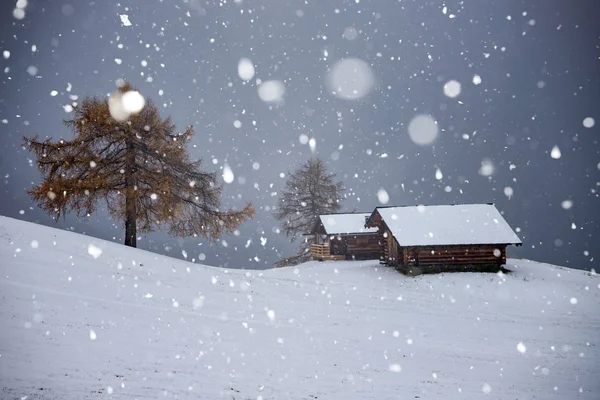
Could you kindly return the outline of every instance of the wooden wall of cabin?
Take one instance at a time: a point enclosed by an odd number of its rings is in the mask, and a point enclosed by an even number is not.
[[[391,231],[387,230],[387,256],[386,263],[390,265],[396,265],[402,263],[403,257],[403,248],[399,246],[396,240],[391,233]]]
[[[379,259],[379,237],[376,233],[372,235],[348,235],[343,237],[346,247],[346,256],[350,259],[354,258],[357,259]]]
[[[344,255],[349,259],[377,259],[379,256],[379,237],[376,233],[372,235],[341,235],[331,236],[329,239],[330,253],[333,255]]]
[[[391,265],[396,265],[402,261],[403,248],[399,247],[391,232],[377,211],[372,217],[367,227],[378,229],[377,235],[378,241],[380,263]]]
[[[501,265],[506,263],[506,245],[458,245],[454,246],[431,246],[409,247],[404,249],[404,265],[408,266],[419,265],[493,265],[491,264]]]
[[[345,253],[345,245],[342,237],[338,236],[329,236],[328,240],[329,240],[330,255],[344,255]]]

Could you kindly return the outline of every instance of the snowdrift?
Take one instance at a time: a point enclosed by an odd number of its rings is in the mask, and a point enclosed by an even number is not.
[[[0,216],[0,399],[9,399],[351,399],[576,399],[598,399],[600,395],[600,310],[600,279],[593,273],[522,260],[509,260],[510,274],[459,273],[406,277],[375,262],[311,262],[300,266],[264,271],[226,270],[182,261],[80,235]]]

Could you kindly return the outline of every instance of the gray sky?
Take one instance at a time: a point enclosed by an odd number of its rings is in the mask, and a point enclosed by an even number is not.
[[[40,180],[30,154],[21,148],[21,136],[72,137],[61,121],[70,117],[63,107],[71,102],[70,96],[103,96],[113,91],[118,78],[126,78],[161,107],[164,116],[171,115],[180,130],[192,123],[197,131],[190,152],[193,158],[202,158],[206,169],[220,170],[227,161],[236,176],[233,183],[226,185],[223,203],[236,208],[251,200],[257,209],[257,217],[240,228],[240,235],[224,238],[228,246],[190,239],[182,240],[160,233],[146,234],[138,246],[176,257],[206,255],[204,263],[239,268],[267,268],[282,255],[292,254],[296,247],[274,231],[278,223],[270,216],[286,173],[311,156],[311,148],[298,140],[302,134],[315,139],[317,153],[348,187],[345,210],[370,211],[379,204],[377,191],[384,187],[390,195],[390,205],[494,202],[525,243],[521,249],[509,249],[509,255],[586,269],[597,268],[599,236],[600,144],[600,29],[594,14],[594,0],[562,1],[439,1],[403,0],[319,1],[249,0],[225,2],[192,0],[86,1],[29,1],[23,20],[13,17],[14,1],[4,1],[0,7],[0,48],[2,52],[0,86],[0,173],[2,177],[0,214],[55,226],[31,201],[24,191]],[[376,83],[361,99],[347,100],[334,96],[326,84],[327,72],[338,60],[357,57],[368,64]],[[104,211],[82,221],[68,215],[58,226],[122,242],[121,221],[110,221]],[[407,134],[408,123],[418,114],[431,114],[441,129],[433,145],[419,146]],[[258,97],[256,79],[284,81],[286,90],[281,104],[268,104]],[[238,75],[238,62],[243,56],[252,60],[257,73],[247,84]],[[452,79],[462,84],[459,97],[445,96],[444,85]],[[494,166],[490,177],[479,174],[484,159]],[[583,126],[587,116],[598,121],[591,129]],[[560,149],[561,158],[550,157],[554,145]],[[127,14],[132,26],[125,26],[120,18]],[[572,208],[562,207],[564,200],[572,200]],[[474,75],[480,76],[481,84],[474,84]]]

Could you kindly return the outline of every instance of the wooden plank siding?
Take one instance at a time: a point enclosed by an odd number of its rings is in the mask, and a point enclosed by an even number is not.
[[[327,234],[322,223],[317,223],[315,227],[311,233],[315,235],[315,241],[318,245],[322,243],[328,247],[329,258],[352,260],[355,259],[378,259],[380,251],[380,242],[379,233],[334,234],[330,235]],[[316,258],[322,259],[326,256],[318,254]]]
[[[379,253],[380,264],[396,265],[403,261],[403,249],[398,244],[393,235],[379,214],[377,213],[372,217],[368,226],[378,228]]]
[[[466,264],[475,265],[479,264],[484,265],[501,265],[506,263],[506,245],[467,245],[445,246],[434,246],[412,247],[405,249],[404,265],[408,266],[433,265],[443,264],[444,265],[462,265]]]
[[[379,236],[376,234],[368,234],[354,235],[350,234],[348,235],[341,235],[331,236],[329,239],[332,255],[344,255],[348,259],[377,259],[379,256]]]

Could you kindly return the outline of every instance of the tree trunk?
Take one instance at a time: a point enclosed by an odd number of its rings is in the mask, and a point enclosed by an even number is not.
[[[136,197],[136,184],[134,176],[135,170],[135,148],[132,139],[128,139],[127,142],[126,165],[126,183],[125,194],[126,198],[125,211],[125,240],[124,245],[132,247],[137,247],[137,229],[136,224],[137,220]]]
[[[137,246],[136,211],[135,197],[130,194],[126,194],[126,207],[125,230],[125,241],[124,243],[126,246],[135,247]]]

